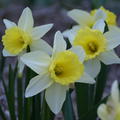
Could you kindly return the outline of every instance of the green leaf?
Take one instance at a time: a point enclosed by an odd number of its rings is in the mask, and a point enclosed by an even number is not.
[[[71,94],[68,90],[67,92],[66,99],[64,103],[63,107],[62,111],[63,109],[64,120],[75,120],[75,116],[72,103],[71,96]]]
[[[32,115],[31,116],[32,108],[32,98],[25,98],[25,95],[24,95],[24,99],[23,112],[23,120],[30,120],[30,119]],[[30,80],[33,76],[33,72],[30,68],[26,67],[26,74],[25,78],[26,76],[25,82],[25,86],[24,93],[25,93],[25,90]]]
[[[109,96],[106,97],[99,102],[98,104],[94,105],[94,107],[92,107],[89,111],[85,112],[87,113],[80,117],[82,118],[78,120],[96,120],[97,118],[97,110],[100,104],[105,103],[106,103],[107,100]]]
[[[18,120],[23,120],[23,84],[22,86],[23,82],[21,81],[23,81],[22,77],[18,76],[17,83],[17,96],[18,110]]]
[[[15,79],[14,72],[11,67],[11,65],[9,65],[9,68],[8,79],[9,77],[8,82],[8,95],[5,97],[7,97],[7,101],[10,114],[11,120],[16,120],[15,109],[15,91],[14,93],[15,89]]]
[[[107,76],[108,71],[107,66],[102,63],[101,64],[101,70],[97,78],[96,79],[96,85],[95,94],[95,98],[94,102],[95,104],[99,103],[99,102],[101,99],[102,98],[105,87],[106,86]]]
[[[78,115],[79,119],[81,119],[81,115],[82,117],[86,112],[87,111],[89,110],[89,85],[87,84],[81,83],[77,83],[75,85],[76,93],[77,107],[78,111]]]
[[[41,120],[40,114],[41,112],[41,94],[39,94],[33,97],[32,111],[32,120],[34,119],[35,120]]]

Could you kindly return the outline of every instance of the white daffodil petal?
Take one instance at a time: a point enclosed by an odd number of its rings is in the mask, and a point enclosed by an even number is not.
[[[53,81],[50,79],[48,75],[44,74],[40,76],[41,75],[39,75],[31,79],[26,89],[25,93],[25,97],[30,97],[35,95],[39,93],[50,86],[51,84],[52,86]]]
[[[95,78],[99,73],[101,68],[101,64],[99,60],[95,59],[94,59],[87,61],[84,63],[85,67],[85,71],[92,77]]]
[[[58,114],[56,113],[60,112],[61,109],[66,97],[66,93],[67,87],[65,86],[60,85],[60,84],[55,83],[51,85],[46,91],[45,97],[48,104],[48,105],[52,111],[53,113]]]
[[[105,104],[101,104],[98,108],[97,113],[100,119],[101,118],[103,120],[109,120],[107,116],[109,116],[107,110],[107,106]]]
[[[113,101],[116,106],[119,105],[119,99],[120,101],[119,97],[120,98],[119,94],[118,81],[117,80],[113,83],[111,91],[111,96]]]
[[[63,35],[66,39],[67,37],[72,45],[74,38],[75,40],[75,35],[73,31],[74,30],[69,29],[71,30],[67,30],[63,32]]]
[[[105,27],[105,23],[103,19],[101,19],[97,21],[93,27],[93,29],[95,29],[100,30],[103,34]]]
[[[61,32],[59,31],[55,33],[54,43],[53,48],[53,57],[56,53],[66,50],[67,44],[66,46],[66,41],[65,41]]]
[[[99,55],[99,59],[105,64],[107,65],[111,64],[115,64],[120,63],[120,59],[116,54],[114,51],[115,50],[110,50],[112,51],[109,51],[102,53]]]
[[[3,52],[3,56],[17,56],[15,55],[14,55],[8,52],[7,50],[3,49],[2,54]]]
[[[41,51],[34,51],[36,52],[32,52],[24,54],[21,58],[22,62],[28,66],[34,71],[39,74],[41,73],[45,73],[48,72],[48,67],[50,63],[50,59],[51,60],[48,54],[45,53]]]
[[[105,20],[107,16],[105,12],[103,10],[99,9],[98,8],[97,13],[96,11],[94,18],[95,16],[95,20],[97,20],[101,19]]]
[[[37,40],[44,36],[53,26],[53,24],[46,24],[48,25],[44,25],[38,26],[34,28],[33,27],[32,36],[35,40]]]
[[[94,84],[95,82],[95,80],[88,74],[84,72],[83,76],[79,79],[81,80],[76,81],[82,83]]]
[[[17,25],[13,22],[9,20],[5,19],[3,21],[7,29],[11,28],[12,27],[16,26]]]
[[[78,23],[78,24],[83,25],[88,25],[86,24],[91,23],[91,21],[93,21],[92,15],[91,17],[89,13],[82,10],[75,9],[73,10],[72,10],[68,12],[68,16],[70,17]]]
[[[120,46],[120,29],[116,27],[116,28],[109,31],[104,34],[107,40],[107,42],[108,48],[106,49],[110,50],[118,46],[119,44]]]
[[[45,41],[41,39],[37,40],[33,40],[31,45],[30,46],[30,50],[33,51],[41,50],[51,55],[52,53],[52,47]]]
[[[85,52],[84,49],[80,46],[76,46],[72,47],[71,49],[68,49],[78,55],[79,58],[81,62],[83,62],[85,58],[86,54],[85,56]]]
[[[19,21],[18,22],[18,26],[23,30],[28,31],[26,32],[31,32],[32,28],[33,28],[33,24],[34,24],[33,18],[31,10],[27,7],[27,8],[24,9],[21,16],[20,17]]]
[[[76,25],[77,26],[73,26],[72,29],[67,30],[62,33],[64,37],[68,38],[69,39],[71,44],[72,44],[74,40],[76,35],[80,28],[80,26]]]

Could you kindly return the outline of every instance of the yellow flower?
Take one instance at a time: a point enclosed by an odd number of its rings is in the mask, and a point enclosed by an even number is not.
[[[58,113],[61,109],[66,97],[66,92],[68,89],[70,84],[72,84],[76,82],[86,83],[90,83],[92,84],[95,82],[93,78],[92,78],[84,71],[84,67],[83,63],[85,56],[84,50],[80,47],[73,47],[70,49],[66,50],[66,43],[64,39],[63,38],[62,34],[58,31],[55,35],[53,48],[53,52],[51,57],[47,54],[45,52],[39,51],[28,53],[22,56],[21,59],[23,62],[38,74],[36,77],[32,78],[26,90],[25,95],[27,97],[33,96],[46,89],[46,93],[45,94],[46,100],[50,108],[54,113]]]
[[[22,30],[15,26],[16,27],[12,27],[12,28],[6,30],[5,33],[5,34],[2,39],[4,47],[4,50],[5,48],[8,52],[9,50],[9,53],[13,54],[17,54],[21,52],[25,49],[28,48],[26,47],[32,43],[32,39],[30,35],[26,33]]]
[[[65,51],[58,53],[52,62],[50,66],[49,71],[52,79],[53,78],[55,81],[56,82],[63,85],[69,85],[67,84],[73,83],[83,75],[84,67],[82,63],[81,61],[80,63],[78,56],[72,52],[70,51]]]
[[[79,45],[83,47],[86,53],[86,60],[92,59],[99,55],[101,53],[105,51],[106,49],[106,39],[102,33],[98,30],[94,30],[87,28],[83,28],[85,29],[80,29],[77,34],[73,42],[73,45]]]
[[[31,11],[28,7],[24,9],[21,16],[20,17],[18,21],[18,25],[17,26],[14,22],[8,21],[10,20],[4,19],[3,22],[5,23],[7,30],[6,28],[5,34],[2,38],[3,46],[4,44],[3,55],[6,56],[15,56],[17,55],[18,57],[25,53],[28,47],[28,45],[31,51],[40,50],[44,50],[46,52],[51,53],[52,51],[52,49],[49,44],[48,44],[40,38],[42,37],[51,29],[53,25],[51,24],[44,25],[35,27],[34,26],[33,28],[34,24],[32,13]],[[19,66],[21,70],[19,71],[22,71],[23,67],[22,63],[20,63]]]
[[[68,16],[70,17],[80,25],[79,27],[86,26],[91,28],[95,25],[98,20],[102,19],[106,21],[109,27],[109,25],[115,25],[116,27],[116,15],[108,10],[104,9],[106,8],[100,7],[99,9],[93,10],[89,13],[83,10],[78,9],[74,9],[68,12]]]
[[[70,41],[73,46],[82,46],[86,54],[86,58],[84,64],[85,62],[85,69],[92,77],[96,77],[100,71],[101,66],[100,61],[107,65],[116,63],[120,63],[120,59],[118,57],[115,53],[113,49],[119,45],[120,43],[120,29],[114,26],[109,27],[109,31],[104,33],[104,27],[105,25],[104,20],[101,19],[94,25],[92,29],[91,29],[87,27],[82,27],[80,30],[78,26],[74,26],[71,30],[63,33],[64,36],[68,37]],[[91,69],[92,68],[94,69]]]
[[[112,86],[111,95],[108,100],[106,104],[101,104],[98,109],[97,113],[98,113],[99,118],[101,118],[101,120],[120,120],[120,98],[119,94],[120,96],[119,92],[118,83],[119,82],[115,81]]]
[[[103,7],[98,8],[103,11],[106,15],[105,21],[106,21],[108,25],[116,25],[117,24],[116,21],[117,16],[112,12],[108,10]],[[97,8],[97,10],[93,10],[91,11],[91,15],[94,16],[98,10]]]

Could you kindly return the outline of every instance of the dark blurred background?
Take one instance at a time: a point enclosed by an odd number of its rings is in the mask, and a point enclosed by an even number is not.
[[[99,8],[101,5],[109,9],[117,14],[119,20],[120,8],[120,0],[0,0],[0,35],[1,37],[4,33],[4,30],[5,28],[2,21],[4,17],[11,20],[17,22],[20,15],[23,9],[27,6],[28,6],[32,9],[34,18],[35,20],[35,25],[38,25],[50,23],[54,23],[54,26],[51,32],[48,33],[49,40],[45,38],[49,43],[51,43],[53,38],[53,32],[60,30],[62,31],[66,29],[71,27],[71,25],[75,24],[67,15],[66,13],[67,11],[68,10],[76,8],[83,9],[89,11],[92,9],[97,8]]]

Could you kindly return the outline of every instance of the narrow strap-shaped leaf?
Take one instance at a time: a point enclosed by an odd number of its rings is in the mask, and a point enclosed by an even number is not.
[[[65,120],[75,120],[75,116],[73,108],[73,106],[71,98],[71,94],[68,90],[67,92],[66,99],[64,103],[63,107],[62,111],[63,109],[64,119]]]
[[[78,111],[78,115],[79,119],[81,119],[81,115],[82,117],[86,112],[87,110],[88,112],[89,106],[89,85],[87,84],[81,83],[76,83],[75,85],[76,93],[77,107]]]
[[[37,120],[41,120],[40,114],[41,112],[41,98],[40,94],[37,95],[33,97],[32,111],[32,119]]]
[[[107,79],[107,75],[108,71],[107,66],[102,63],[101,71],[96,79],[96,84],[95,95],[95,99],[94,103],[96,104],[99,103],[99,102],[101,99],[105,88]]]
[[[31,116],[32,108],[32,98],[25,98],[25,96],[24,94],[24,99],[23,112],[23,120],[30,120]],[[25,89],[26,89],[27,86],[31,78],[31,68],[30,70],[27,66],[26,68],[26,74],[25,78],[26,76],[25,83]],[[24,91],[25,94],[25,90],[24,90]]]
[[[17,84],[17,96],[18,110],[18,120],[23,120],[23,85],[21,84],[23,84],[22,80],[24,80],[19,76],[18,75]]]
[[[13,73],[14,73],[14,72],[11,67],[11,65],[9,65],[9,71],[8,75],[9,73],[8,79],[9,77],[8,81],[9,79],[8,84],[8,92],[7,101],[10,114],[11,120],[16,120],[15,109],[15,89],[14,91],[15,87],[15,77]]]
[[[5,115],[0,105],[0,116],[2,119],[3,120],[7,120]]]

